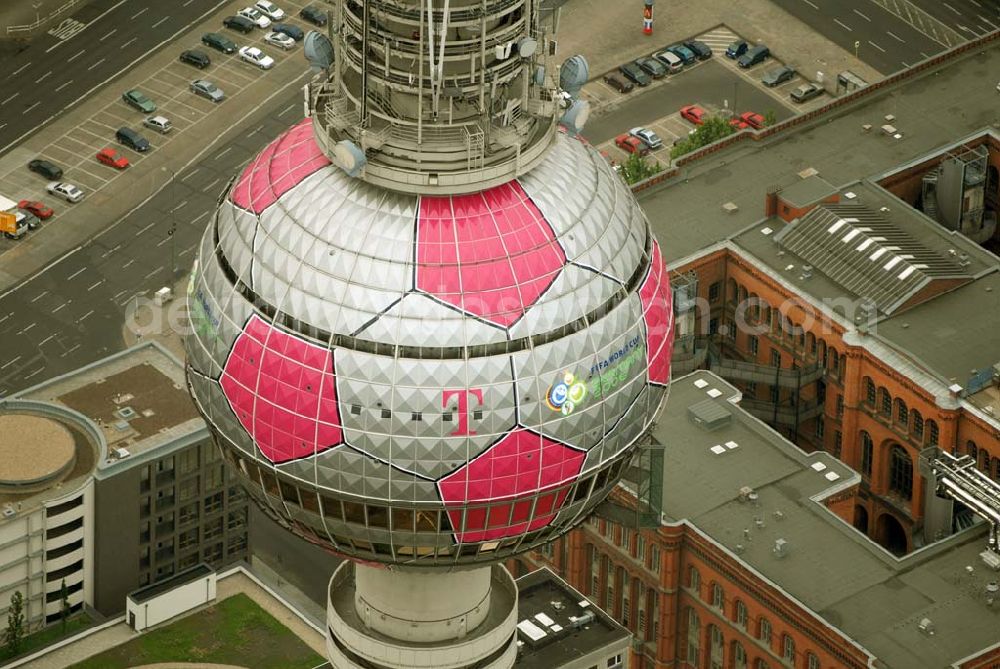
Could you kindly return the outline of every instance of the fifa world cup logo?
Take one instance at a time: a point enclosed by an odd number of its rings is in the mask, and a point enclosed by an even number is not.
[[[582,380],[578,380],[572,372],[566,371],[561,378],[549,387],[546,397],[546,403],[551,410],[560,412],[564,415],[570,415],[577,406],[583,402],[587,395],[587,386]]]

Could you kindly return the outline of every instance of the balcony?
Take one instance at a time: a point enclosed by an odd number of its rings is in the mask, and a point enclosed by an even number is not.
[[[825,372],[823,368],[815,364],[795,370],[789,369],[780,369],[772,366],[727,359],[712,359],[709,370],[725,379],[758,383],[785,388],[797,389],[810,384],[822,378]]]
[[[752,399],[744,397],[740,402],[740,406],[752,415],[766,422],[788,427],[794,427],[810,419],[823,415],[824,411],[824,405],[816,400],[812,400],[800,403],[798,407],[783,404],[776,407],[774,403],[768,401]]]

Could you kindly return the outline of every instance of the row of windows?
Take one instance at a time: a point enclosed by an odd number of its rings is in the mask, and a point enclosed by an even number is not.
[[[977,463],[977,467],[986,475],[1000,482],[1000,458],[991,456],[987,450],[979,448],[975,441],[967,440],[965,447],[965,455],[969,456]]]
[[[721,584],[713,581],[710,585],[710,604],[723,617],[727,617],[725,592]],[[693,642],[696,655],[700,646],[700,625],[696,611],[692,607],[689,611],[689,633],[688,637],[689,661]],[[762,616],[756,622],[755,634],[757,639],[770,649],[773,644],[773,630],[769,620]],[[741,629],[748,630],[749,615],[746,605],[737,598],[732,605],[731,621]],[[794,639],[789,634],[782,634],[780,651],[784,660],[794,666],[798,666]],[[687,586],[702,600],[700,572],[693,565],[688,568]],[[719,667],[722,668],[723,645],[720,637],[718,647],[713,643],[710,653],[712,660],[710,666],[715,667],[715,656],[719,657]],[[816,669],[819,665],[817,656],[811,652],[806,652],[806,669]]]
[[[900,398],[893,398],[886,387],[876,388],[874,381],[869,377],[865,377],[863,381],[864,389],[864,402],[870,409],[875,410],[885,419],[903,431],[908,432],[912,440],[920,444],[925,443],[929,446],[937,446],[940,438],[938,424],[932,419],[924,419],[918,410],[909,408],[904,400]]]
[[[890,492],[906,500],[911,500],[913,491],[913,462],[911,457],[904,447],[898,444],[892,444],[889,456],[889,469],[888,488]],[[861,455],[860,467],[862,475],[871,479],[874,457],[874,443],[868,431],[861,431],[860,436]]]
[[[640,562],[652,572],[659,574],[661,564],[660,547],[654,543],[649,545],[648,552],[645,537],[640,533],[635,533],[635,551],[632,550],[632,539],[633,531],[619,526],[606,520],[600,519],[595,514],[588,519],[591,525],[610,541],[623,548],[626,553]]]
[[[713,624],[707,625],[707,638],[703,639],[700,619],[694,608],[688,608],[686,643],[686,658],[688,663],[696,667],[707,666],[711,669],[722,669],[727,666],[736,669],[748,669],[748,656],[746,650],[738,640],[733,640],[729,645],[730,662],[726,663],[726,645],[723,633],[719,627]],[[811,652],[806,652],[804,662],[799,662],[793,638],[786,634],[782,638],[782,659],[785,665],[795,667],[801,666],[805,669],[820,669],[820,662],[818,656]],[[770,669],[767,660],[758,657],[753,664],[754,669]],[[771,643],[771,631],[768,625],[760,639],[770,647]],[[702,662],[702,648],[707,641],[707,663]],[[767,622],[762,619],[762,624]]]

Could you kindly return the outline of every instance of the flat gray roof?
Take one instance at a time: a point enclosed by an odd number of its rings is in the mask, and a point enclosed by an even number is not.
[[[857,473],[825,452],[807,454],[739,407],[739,391],[710,372],[700,371],[672,382],[669,401],[654,433],[664,448],[663,511],[669,522],[688,522],[881,660],[890,669],[945,666],[995,643],[1000,623],[1000,602],[990,608],[983,597],[986,583],[998,577],[981,565],[977,554],[986,547],[985,526],[980,525],[900,559],[893,556],[826,509],[821,500],[860,480]],[[709,399],[732,415],[726,426],[708,432],[689,418],[688,407]],[[935,636],[926,636],[916,625],[926,616],[937,627]],[[757,492],[757,502],[741,501],[740,490],[746,486]],[[783,558],[773,553],[777,539],[785,539],[787,549]],[[967,564],[975,567],[971,576],[966,570]]]

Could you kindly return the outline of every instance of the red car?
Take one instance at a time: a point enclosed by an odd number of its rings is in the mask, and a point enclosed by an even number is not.
[[[98,161],[103,164],[119,169],[127,168],[130,164],[127,158],[119,153],[114,148],[104,148],[98,152],[96,156]]]
[[[637,153],[641,156],[647,155],[650,150],[647,144],[637,137],[627,134],[623,134],[615,137],[615,145],[627,153]]]
[[[749,124],[740,117],[733,117],[729,119],[729,124],[738,131],[749,127]]]
[[[762,129],[765,125],[766,122],[764,116],[755,112],[744,112],[738,117],[745,125],[744,127],[748,126],[755,129]]]
[[[681,117],[696,125],[703,125],[706,114],[705,110],[699,106],[695,105],[689,105],[681,108],[680,113]]]
[[[52,209],[39,201],[22,200],[18,202],[18,208],[22,209],[29,212],[41,220],[45,220],[51,217],[55,213]]]

